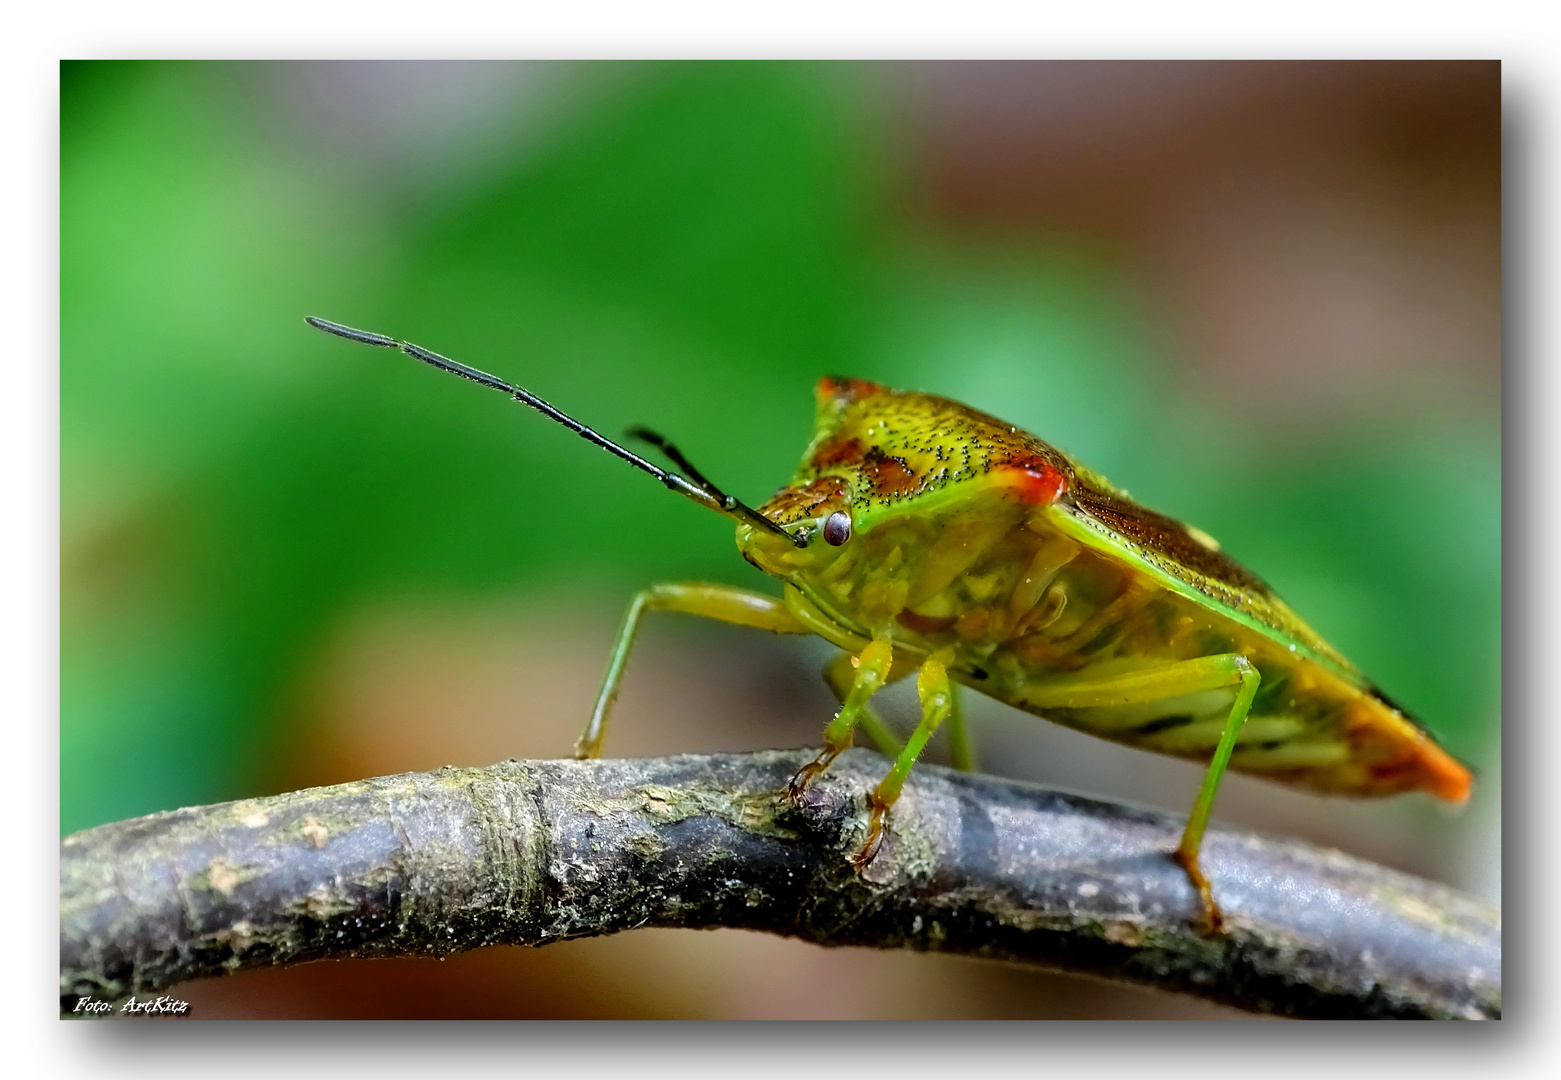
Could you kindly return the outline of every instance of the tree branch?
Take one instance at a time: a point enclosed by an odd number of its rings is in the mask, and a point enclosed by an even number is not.
[[[837,760],[796,810],[776,795],[809,751],[598,761],[512,761],[481,769],[448,768],[142,817],[75,833],[61,844],[61,996],[67,1012],[81,994],[110,999],[167,989],[180,981],[249,968],[346,957],[442,955],[497,943],[536,945],[646,926],[760,929],[823,944],[935,950],[1058,968],[1190,993],[1253,1011],[1309,1017],[1498,1017],[1501,999],[1499,914],[1443,887],[1299,842],[1211,829],[1202,850],[1227,926],[1218,938],[1199,935],[1197,896],[1170,857],[1182,823],[1170,816],[991,777],[921,766],[891,813],[886,847],[861,877],[845,860],[865,830],[864,794],[886,769],[882,757],[857,749]]]

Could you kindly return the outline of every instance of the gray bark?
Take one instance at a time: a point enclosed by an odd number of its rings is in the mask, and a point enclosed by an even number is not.
[[[864,795],[887,767],[879,756],[855,749],[838,760],[795,809],[777,794],[809,751],[598,761],[512,761],[481,769],[449,768],[152,815],[74,833],[61,844],[61,1003],[68,1012],[82,994],[108,1000],[166,990],[184,980],[251,968],[332,958],[443,955],[496,943],[533,945],[642,927],[742,927],[820,943],[942,951],[1056,968],[1184,992],[1254,1011],[1302,1017],[1499,1017],[1501,1005],[1498,913],[1440,886],[1303,843],[1210,829],[1203,860],[1227,919],[1221,935],[1201,934],[1196,894],[1170,857],[1182,823],[1168,815],[991,777],[921,766],[893,809],[885,848],[861,876],[846,861],[865,829]]]

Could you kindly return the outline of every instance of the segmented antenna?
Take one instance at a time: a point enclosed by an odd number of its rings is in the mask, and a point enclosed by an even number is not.
[[[432,366],[502,392],[546,415],[589,441],[653,476],[668,488],[726,516],[779,534],[798,547],[806,547],[807,542],[802,536],[794,536],[734,497],[724,493],[694,468],[672,444],[648,429],[636,428],[630,434],[654,445],[693,477],[692,482],[681,475],[664,470],[609,439],[526,390],[411,343],[374,333],[356,329],[315,317],[305,317],[308,324],[324,332],[366,345],[395,349]]]
[[[682,453],[677,447],[663,436],[649,428],[641,425],[636,425],[625,432],[628,438],[637,439],[657,448],[695,483],[713,495],[719,491]]]

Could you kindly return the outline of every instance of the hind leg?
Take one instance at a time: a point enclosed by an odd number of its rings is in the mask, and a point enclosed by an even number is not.
[[[1185,870],[1200,894],[1210,932],[1217,932],[1222,928],[1223,916],[1212,895],[1211,887],[1200,866],[1198,858],[1202,839],[1220,782],[1225,772],[1241,726],[1249,712],[1260,682],[1260,676],[1247,660],[1237,657],[1235,666],[1241,680],[1241,686],[1207,771],[1179,845],[1172,855]]]
[[[974,738],[965,720],[959,684],[950,682],[950,710],[947,718],[950,760],[954,768],[967,772],[978,771],[977,753]]]
[[[1174,662],[1113,676],[1090,675],[1089,671],[1032,682],[1026,692],[1026,704],[1040,708],[1084,708],[1150,702],[1204,690],[1234,686],[1238,687],[1187,824],[1173,858],[1181,865],[1200,897],[1209,931],[1218,932],[1224,920],[1199,861],[1201,842],[1218,788],[1260,683],[1259,673],[1247,658],[1238,654],[1220,654],[1178,662]]]

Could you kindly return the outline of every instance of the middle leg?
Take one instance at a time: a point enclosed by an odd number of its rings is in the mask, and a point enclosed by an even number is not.
[[[904,782],[928,742],[939,726],[955,709],[954,687],[948,676],[946,665],[953,657],[946,651],[941,650],[924,660],[918,673],[917,688],[922,707],[922,718],[889,772],[868,797],[870,812],[867,836],[851,861],[858,871],[868,865],[878,853],[882,843],[884,821],[889,809],[899,798]]]

